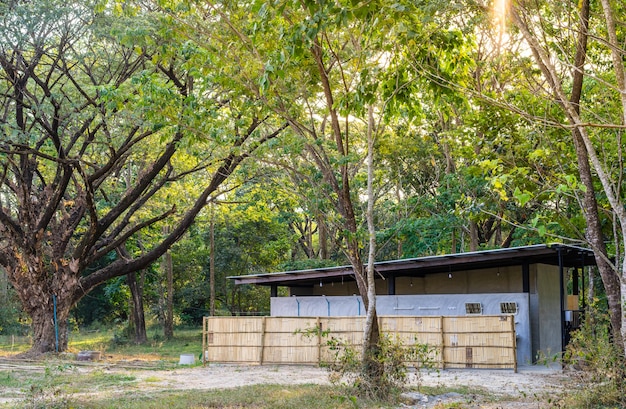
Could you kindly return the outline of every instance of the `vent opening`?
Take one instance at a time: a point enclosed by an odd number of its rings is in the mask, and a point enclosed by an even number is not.
[[[500,312],[503,314],[517,314],[518,310],[518,306],[517,303],[513,302],[501,302],[500,305]]]
[[[465,303],[465,306],[466,314],[482,314],[482,307],[481,303]]]

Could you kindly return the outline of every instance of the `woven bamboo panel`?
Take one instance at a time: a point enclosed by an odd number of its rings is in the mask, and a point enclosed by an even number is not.
[[[244,332],[253,333],[262,331],[262,326],[263,320],[259,317],[211,317],[208,321],[208,330],[217,333],[225,333]]]
[[[477,347],[459,347],[455,348],[446,348],[444,351],[445,368],[514,368],[515,350],[511,348]]]
[[[511,316],[482,316],[475,316],[443,317],[443,329],[445,333],[454,332],[471,332],[475,333],[486,332],[510,331],[511,327]]]
[[[319,362],[319,350],[317,345],[305,347],[301,346],[297,347],[282,347],[284,346],[268,347],[264,348],[263,363],[286,364],[315,364]]]
[[[441,323],[442,317],[425,317],[403,316],[380,316],[381,331],[386,332],[395,332],[440,333],[441,329]]]
[[[318,344],[318,338],[316,334],[302,333],[289,333],[281,332],[277,333],[267,332],[264,334],[263,345],[265,346],[274,347],[272,346],[281,347],[279,346],[288,347],[306,347]]]
[[[252,333],[244,332],[236,332],[220,333],[214,332],[208,337],[210,341],[206,344],[213,347],[218,346],[260,346],[262,343],[262,332],[256,332]]]
[[[363,333],[364,317],[212,317],[205,320],[203,337],[206,343],[207,360],[219,362],[304,364],[316,364],[333,361],[348,348],[356,353],[360,352]],[[516,368],[514,324],[510,316],[412,317],[385,316],[378,319],[382,331],[409,349],[420,343],[431,346],[429,358],[440,366],[448,368]],[[420,366],[419,362],[408,362],[409,365]]]
[[[254,346],[209,346],[206,350],[206,360],[214,362],[237,363],[259,363],[259,359],[260,347]]]
[[[323,331],[328,330],[332,333],[355,332],[362,333],[365,321],[365,317],[358,316],[360,317],[321,317],[320,322]]]
[[[317,324],[317,321],[315,317],[265,317],[265,331],[270,333],[275,332],[289,333],[304,332],[315,329]]]

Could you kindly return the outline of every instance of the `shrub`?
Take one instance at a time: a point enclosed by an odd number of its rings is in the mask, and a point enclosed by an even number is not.
[[[368,360],[362,360],[361,355],[353,346],[345,344],[342,340],[332,337],[327,341],[327,345],[334,351],[334,360],[328,364],[329,378],[333,384],[347,387],[350,393],[361,398],[381,400],[395,400],[407,385],[409,371],[411,367],[415,368],[415,376],[419,383],[419,369],[433,369],[436,348],[416,342],[407,346],[400,338],[383,334],[376,349]],[[364,362],[369,362],[370,367],[364,367]]]
[[[576,331],[572,333],[572,337],[563,358],[564,364],[572,370],[572,376],[578,378],[578,384],[586,386],[570,393],[564,399],[564,407],[577,408],[603,408],[626,407],[626,366],[622,347],[614,343],[611,334],[608,316],[593,308],[588,313],[581,327]]]

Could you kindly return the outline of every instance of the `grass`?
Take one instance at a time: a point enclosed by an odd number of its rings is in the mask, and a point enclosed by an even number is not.
[[[348,396],[343,388],[324,385],[299,385],[295,386],[273,385],[257,385],[219,390],[179,390],[151,391],[148,385],[162,381],[156,376],[151,376],[140,381],[129,371],[122,373],[109,373],[106,367],[88,371],[80,366],[60,360],[48,360],[45,366],[34,366],[22,365],[18,368],[10,370],[0,370],[0,390],[4,391],[0,396],[5,399],[12,398],[12,402],[0,404],[0,408],[100,409],[111,408],[146,409],[150,408],[193,409],[216,408],[253,408],[257,409],[270,408],[284,409],[303,408],[381,408],[390,407],[384,402],[376,402],[361,400]]]
[[[4,356],[16,354],[24,352],[30,348],[30,338],[26,336],[6,335],[0,335],[0,356]]]
[[[217,408],[227,409],[236,408],[273,409],[312,408],[327,409],[335,408],[342,409],[354,408],[369,409],[397,408],[400,403],[375,401],[360,399],[347,395],[345,389],[336,386],[320,385],[256,385],[220,390],[147,391],[136,383],[126,387],[124,392],[114,390],[122,388],[123,383],[133,383],[135,379],[119,378],[110,378],[100,374],[87,379],[79,391],[74,391],[66,386],[77,380],[71,376],[62,382],[54,381],[50,386],[46,386],[47,394],[40,390],[33,390],[15,405],[0,405],[0,408],[36,408],[111,409],[194,409]],[[442,404],[434,407],[438,409],[463,409],[467,407],[462,403]],[[92,392],[87,396],[81,394],[86,388]],[[444,390],[432,389],[433,393],[440,394]]]
[[[174,338],[168,341],[163,338],[161,330],[155,330],[149,331],[147,344],[137,345],[124,339],[118,335],[119,331],[109,330],[86,331],[72,332],[69,337],[68,352],[77,352],[87,350],[100,351],[107,355],[107,359],[123,359],[131,356],[135,359],[152,361],[159,360],[170,362],[177,362],[181,353],[192,353],[197,356],[201,356],[201,329],[177,329],[174,334]],[[30,337],[0,335],[0,356],[10,356],[27,351],[30,347]]]
[[[66,398],[78,393],[101,391],[116,391],[122,388],[132,387],[136,383],[136,379],[133,375],[124,374],[106,373],[101,370],[84,373],[70,363],[54,365],[48,365],[42,368],[27,367],[15,370],[0,371],[0,389],[5,391],[2,396],[6,398],[16,398],[19,402],[15,407],[28,407],[27,402],[42,401],[40,407],[55,407],[48,404],[60,397]],[[55,399],[49,399],[50,395]],[[4,406],[11,407],[11,405]]]
[[[279,385],[255,385],[225,390],[160,392],[155,394],[138,390],[120,395],[100,398],[92,396],[83,399],[75,396],[65,396],[57,393],[53,398],[39,399],[40,407],[49,407],[83,409],[159,409],[166,408],[170,409],[239,408],[270,409],[316,408],[324,409],[342,408],[390,408],[395,406],[388,404],[361,400],[343,395],[338,388],[329,386],[309,385],[303,385],[286,387]],[[27,400],[19,403],[23,406]]]
[[[154,408],[191,409],[220,408],[224,409],[245,408],[261,409],[326,408],[397,408],[399,403],[368,401],[350,396],[348,390],[339,386],[317,385],[255,385],[219,390],[158,390],[152,386],[162,381],[157,374],[140,380],[133,375],[133,368],[148,369],[174,369],[181,353],[192,353],[197,356],[201,354],[201,331],[197,329],[178,329],[173,340],[164,340],[160,331],[152,330],[149,334],[149,342],[144,346],[121,341],[118,334],[111,330],[87,331],[71,333],[69,347],[70,353],[85,350],[101,351],[105,356],[105,360],[128,370],[121,372],[108,370],[106,364],[87,370],[83,365],[94,366],[90,363],[76,362],[72,357],[49,355],[36,364],[23,363],[11,369],[0,370],[0,398],[13,399],[8,403],[0,404],[0,409],[11,408],[42,409],[101,409],[110,408],[147,409]],[[0,355],[10,356],[29,349],[29,337],[12,337],[0,336]],[[473,389],[461,388],[421,387],[420,392],[433,396],[449,392],[456,392],[469,397],[489,400],[486,392]],[[468,400],[467,405],[463,403],[438,404],[435,409],[465,409],[471,406]]]

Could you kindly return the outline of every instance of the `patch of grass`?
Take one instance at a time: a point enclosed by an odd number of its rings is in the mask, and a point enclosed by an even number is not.
[[[275,409],[312,408],[326,409],[337,408],[341,409],[354,408],[388,408],[385,403],[357,399],[343,394],[343,389],[330,386],[308,385],[291,386],[273,385],[256,385],[232,389],[201,391],[188,391],[166,392],[156,394],[146,394],[136,393],[98,400],[94,400],[92,396],[85,402],[77,401],[73,402],[75,408],[96,409],[122,408],[129,409],[161,409],[165,407],[172,409],[237,408]]]
[[[462,397],[460,401],[448,402],[442,402],[435,405],[432,409],[458,409],[475,408],[477,404],[492,403],[498,402],[499,398],[508,402],[508,398],[504,397],[497,398],[484,388],[473,386],[460,385],[451,387],[443,386],[421,386],[417,388],[420,393],[433,397],[437,397],[449,394],[457,394]],[[507,407],[503,405],[502,408]]]
[[[21,396],[44,395],[52,391],[54,395],[70,395],[76,393],[81,393],[105,390],[118,390],[136,382],[136,377],[129,374],[109,373],[99,370],[84,373],[79,371],[71,365],[67,364],[48,365],[41,371],[0,371],[0,386],[4,391],[3,395],[10,397]]]
[[[201,329],[179,329],[174,332],[174,338],[170,340],[166,340],[159,336],[161,330],[155,331],[151,331],[148,335],[148,343],[141,345],[136,345],[131,342],[125,343],[118,343],[110,342],[107,346],[107,354],[120,355],[131,355],[140,359],[148,358],[152,357],[153,359],[178,360],[181,353],[192,353],[197,356],[200,356],[202,347]],[[110,339],[114,339],[112,334]]]
[[[0,388],[4,389],[9,388],[16,388],[20,387],[23,383],[23,378],[20,374],[13,371],[4,371],[0,373]]]
[[[555,408],[588,409],[588,408],[601,409],[611,409],[624,408],[624,390],[613,382],[606,382],[604,383],[587,384],[586,387],[574,390],[567,394],[562,395],[559,399],[555,399],[551,402]]]
[[[202,343],[201,338],[201,329],[175,329],[174,338],[166,341],[162,336],[162,330],[157,328],[149,331],[147,344],[137,345],[129,341],[120,342],[113,329],[91,331],[85,330],[71,333],[69,337],[68,352],[77,352],[85,350],[101,351],[114,360],[132,356],[134,360],[154,361],[163,360],[170,363],[177,362],[181,353],[192,353],[197,356],[201,356]],[[30,347],[30,337],[7,336],[0,336],[0,356],[10,356],[27,351]]]
[[[30,338],[26,336],[6,335],[0,335],[0,356],[9,356],[15,354],[21,353],[27,351],[30,347]]]

